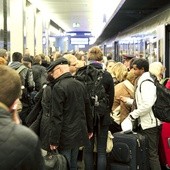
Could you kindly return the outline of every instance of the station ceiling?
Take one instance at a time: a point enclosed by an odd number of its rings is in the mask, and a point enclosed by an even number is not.
[[[70,31],[90,31],[93,29],[94,15],[94,2],[98,2],[95,0],[35,0],[29,0],[29,1],[38,3],[39,1],[41,5],[39,9],[43,8],[43,11],[44,9],[46,15],[49,14],[51,19],[60,26],[63,30]],[[117,8],[119,8],[111,17],[104,27],[102,32],[95,42],[95,44],[100,44],[106,40],[111,38],[113,37],[120,32],[132,26],[143,19],[150,16],[151,15],[162,8],[166,7],[166,6],[170,5],[170,0],[122,0],[122,1],[121,5]],[[73,26],[73,22],[74,23],[80,24],[80,27]],[[97,3],[95,7],[96,8],[98,8]],[[106,3],[108,2],[110,1],[106,1]]]

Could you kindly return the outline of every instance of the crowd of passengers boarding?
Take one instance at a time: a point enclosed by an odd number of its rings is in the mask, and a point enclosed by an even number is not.
[[[156,99],[156,88],[154,84],[149,81],[142,82],[149,79],[153,80],[150,74],[155,75],[160,82],[163,77],[163,73],[165,69],[160,62],[154,62],[149,64],[147,60],[127,55],[123,56],[123,62],[117,62],[112,60],[112,58],[104,56],[102,51],[97,45],[89,49],[87,53],[81,52],[83,51],[62,54],[55,52],[49,57],[42,54],[31,56],[27,50],[23,56],[19,51],[12,54],[12,62],[10,61],[6,50],[0,48],[0,71],[7,67],[11,72],[11,67],[20,76],[21,84],[21,94],[14,99],[18,99],[14,109],[6,109],[10,112],[15,111],[14,117],[10,121],[18,124],[30,127],[36,133],[38,137],[37,141],[40,141],[40,148],[50,153],[54,150],[58,150],[58,152],[66,157],[69,165],[69,169],[78,170],[78,156],[80,152],[79,147],[83,148],[83,155],[81,161],[85,164],[81,167],[86,170],[91,170],[95,169],[102,170],[109,168],[112,163],[111,154],[106,153],[108,131],[111,131],[114,137],[114,133],[131,129],[134,121],[138,119],[136,127],[137,132],[147,137],[149,145],[148,154],[149,165],[151,170],[161,170],[158,152],[159,137],[161,132],[161,122],[153,115],[152,107]],[[89,68],[95,69],[97,78],[94,81],[102,85],[105,95],[106,100],[105,104],[107,109],[103,110],[97,95],[91,93],[86,84],[86,77],[82,82],[76,77],[80,76],[79,71],[85,69],[87,74]],[[19,163],[19,159],[13,159],[16,161],[11,161],[11,156],[7,157],[1,153],[0,160],[6,160],[2,163],[0,162],[0,169],[10,169],[16,165],[21,168],[30,165],[35,161],[41,160],[38,150],[33,159],[29,159],[26,163],[24,161]],[[11,108],[14,101],[7,105],[6,101],[8,101],[0,90],[0,104],[3,103],[3,106],[0,105],[0,112],[4,113],[4,107]],[[6,141],[6,136],[2,136],[5,132],[1,131],[1,140],[6,142],[4,150],[7,151],[12,148],[16,148],[15,143],[10,143],[10,139]],[[0,76],[0,83],[6,79],[8,83],[10,77],[7,73],[6,77]],[[22,147],[27,147],[25,143],[25,146],[17,145],[17,147],[21,148],[20,152],[22,153]],[[166,83],[166,88],[170,87],[169,79]],[[5,88],[4,93],[9,94],[8,89]],[[11,133],[12,130],[8,127],[7,133]],[[0,85],[0,89],[4,89],[4,87]],[[42,163],[38,169],[42,169]],[[30,148],[34,151],[35,147]],[[96,150],[94,155],[94,146]],[[111,157],[108,160],[108,155]],[[92,85],[90,88],[94,88]]]

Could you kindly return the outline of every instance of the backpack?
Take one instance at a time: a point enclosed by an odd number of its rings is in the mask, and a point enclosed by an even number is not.
[[[88,96],[90,100],[90,104],[92,108],[93,112],[93,116],[95,119],[98,118],[102,117],[107,113],[109,112],[109,99],[108,95],[107,95],[104,87],[102,81],[104,71],[101,69],[97,69],[93,66],[91,65],[87,65],[78,69],[78,70],[76,73],[75,78],[80,81],[85,85],[88,95]]]
[[[152,110],[154,114],[154,116],[160,120],[161,121],[166,122],[170,122],[170,90],[167,89],[164,85],[160,84],[156,77],[153,75],[150,76],[152,77],[154,81],[153,81],[149,79],[147,79],[141,82],[140,87],[140,93],[141,91],[141,85],[144,81],[148,81],[152,82],[156,86],[156,90],[157,98],[153,106],[152,105]]]
[[[25,81],[22,75],[21,77],[21,74],[20,74],[22,70],[24,70],[26,67],[23,65],[20,66],[20,67],[16,69],[17,73],[20,75],[21,82],[24,87],[25,85]]]

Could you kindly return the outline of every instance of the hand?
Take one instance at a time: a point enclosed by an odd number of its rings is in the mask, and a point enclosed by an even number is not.
[[[88,136],[90,140],[93,136],[93,131],[92,133],[88,133]]]
[[[53,150],[55,150],[59,147],[55,145],[54,145],[50,145],[50,149]]]
[[[132,131],[133,129],[133,125],[130,117],[128,115],[123,121],[121,124],[121,127],[123,131],[126,131],[131,130]]]
[[[127,102],[128,97],[120,96],[120,100],[124,102],[124,103],[128,103]]]

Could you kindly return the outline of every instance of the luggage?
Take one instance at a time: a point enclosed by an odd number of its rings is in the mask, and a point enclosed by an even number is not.
[[[114,138],[113,139],[113,149],[110,155],[110,169],[113,170],[117,169],[120,170],[149,170],[148,148],[148,140],[143,136],[137,133],[132,132],[128,131],[125,132],[121,131],[123,132],[118,132],[113,134]]]
[[[166,168],[170,169],[170,123],[165,123],[165,121],[162,125],[162,128],[160,136],[160,142],[159,151],[160,161],[161,165],[166,167]]]
[[[45,156],[44,155],[45,169],[48,170],[69,170],[68,164],[67,160],[64,155],[59,154],[58,151],[52,151],[49,153]]]

